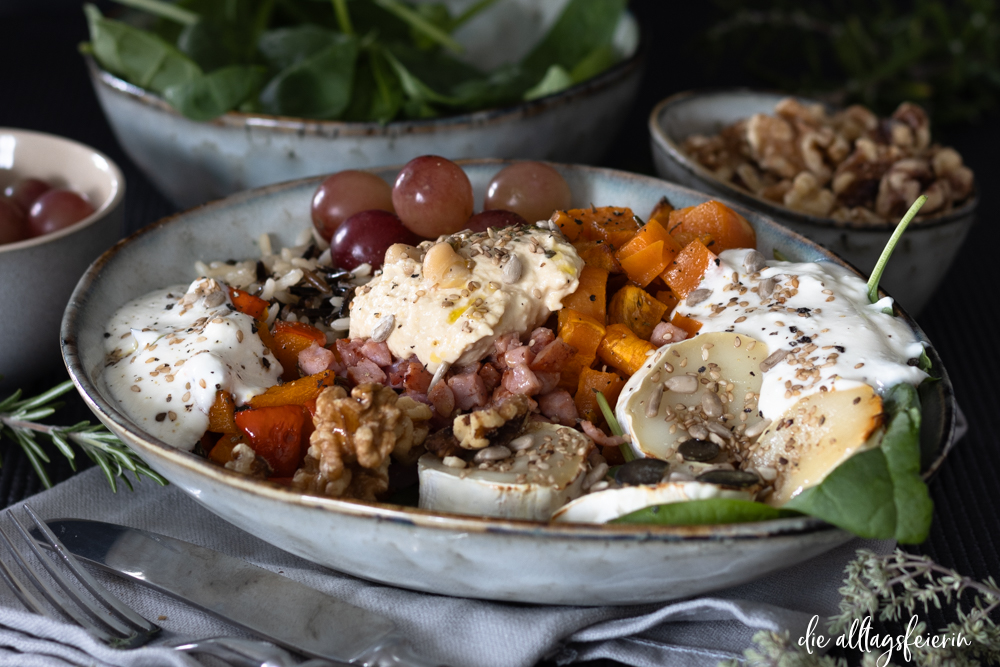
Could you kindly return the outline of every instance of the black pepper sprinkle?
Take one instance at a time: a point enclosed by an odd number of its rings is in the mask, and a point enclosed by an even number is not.
[[[106,332],[104,334],[104,338],[108,338],[112,335],[110,333]]]
[[[843,353],[845,352],[845,348],[844,347],[839,345],[835,345],[834,347],[838,352]]]
[[[811,309],[807,307],[801,307],[797,309],[797,312],[801,314],[807,314],[811,312]]]
[[[702,366],[698,369],[698,373],[704,373],[706,370],[706,366]]]
[[[168,304],[167,306],[166,304],[165,310],[172,310],[175,304]]]

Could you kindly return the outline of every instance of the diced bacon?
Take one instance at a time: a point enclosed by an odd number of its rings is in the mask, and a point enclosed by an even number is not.
[[[494,352],[491,356],[491,359],[500,370],[506,370],[506,364],[504,361],[504,356],[509,349],[521,346],[522,344],[518,336],[515,332],[510,332],[499,337],[494,343]]]
[[[305,375],[312,375],[329,369],[336,359],[335,355],[332,351],[318,345],[314,341],[311,345],[300,352],[298,358],[298,365],[301,372]]]
[[[384,384],[388,377],[383,370],[373,362],[367,359],[361,359],[357,365],[347,368],[347,376],[355,385],[366,383],[375,383]]]
[[[439,382],[428,392],[428,398],[435,411],[439,416],[447,418],[454,412],[456,403],[455,396],[452,390],[446,382]]]
[[[387,385],[395,389],[402,389],[404,386],[406,372],[410,362],[405,360],[396,359],[388,368],[383,369],[388,375]]]
[[[500,384],[502,376],[500,371],[490,362],[486,362],[481,365],[478,373],[483,380],[487,391],[491,392]]]
[[[359,350],[363,343],[363,339],[339,339],[335,341],[336,351],[339,356],[342,363],[345,367],[356,366],[361,358]]]
[[[502,382],[504,387],[512,394],[520,394],[530,396],[536,395],[541,388],[542,384],[534,373],[530,370],[526,364],[520,363],[504,372]]]
[[[612,436],[606,435],[603,431],[588,420],[582,420],[580,425],[584,432],[588,436],[601,446],[615,447],[630,441],[625,436]]]
[[[530,335],[528,345],[536,354],[543,348],[555,339],[555,335],[553,331],[546,327],[540,327],[533,330]]]
[[[557,372],[538,372],[532,371],[538,379],[541,384],[538,394],[545,394],[554,390],[558,385],[560,378],[560,374]]]
[[[423,394],[427,393],[431,381],[433,377],[419,361],[408,361],[406,364],[403,385],[407,392],[414,392]]]
[[[561,370],[566,361],[570,359],[576,353],[576,349],[568,344],[560,338],[555,338],[539,351],[529,366],[534,371],[553,372]]]
[[[388,346],[385,342],[375,342],[367,339],[361,346],[359,351],[361,355],[368,359],[377,365],[384,368],[392,364],[393,358]]]
[[[519,364],[530,365],[534,358],[534,354],[528,346],[520,346],[509,348],[504,357],[505,364],[509,368]]]
[[[513,394],[505,388],[502,383],[494,389],[491,402],[494,406],[498,405],[511,396]]]
[[[454,394],[456,407],[460,410],[466,411],[485,406],[489,397],[486,387],[481,377],[476,373],[462,373],[449,378],[447,382]]]
[[[650,341],[654,346],[659,347],[669,343],[673,343],[685,340],[688,336],[687,331],[668,322],[660,322],[653,330]]]
[[[578,411],[573,397],[565,390],[555,390],[539,396],[538,403],[542,414],[552,419],[565,426],[574,426],[579,415]]]

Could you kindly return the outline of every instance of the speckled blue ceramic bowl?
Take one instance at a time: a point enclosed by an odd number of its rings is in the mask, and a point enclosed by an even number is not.
[[[419,155],[434,154],[452,159],[502,157],[581,163],[597,163],[613,140],[638,90],[642,58],[638,25],[631,14],[625,14],[612,43],[624,60],[598,76],[555,94],[512,106],[428,120],[393,121],[387,124],[312,120],[230,112],[210,122],[194,122],[176,113],[165,101],[89,63],[93,87],[121,146],[161,192],[182,209],[253,187],[351,168],[360,169],[404,163]],[[466,49],[465,57],[473,64],[487,69],[523,56],[558,16],[564,0],[503,0],[460,29],[454,36]]]
[[[696,134],[711,136],[732,123],[759,113],[773,115],[775,104],[788,95],[742,89],[679,93],[660,102],[651,113],[648,123],[656,171],[664,178],[703,191],[716,194],[758,211],[784,226],[813,240],[854,265],[867,276],[873,268],[895,227],[895,223],[869,224],[842,222],[792,211],[719,179],[680,149],[681,144],[689,137]],[[949,213],[912,222],[896,249],[881,281],[882,287],[913,315],[919,314],[945,276],[975,219],[978,197]]]
[[[102,256],[80,282],[66,311],[62,330],[64,358],[75,383],[93,412],[161,474],[228,521],[288,551],[331,568],[392,585],[448,595],[533,603],[590,605],[644,603],[685,597],[732,586],[804,561],[847,541],[851,536],[813,517],[734,525],[673,527],[554,524],[442,514],[406,507],[305,496],[282,486],[238,475],[187,452],[174,449],[143,432],[115,406],[100,377],[104,365],[103,336],[105,324],[120,305],[151,290],[195,278],[194,260],[258,256],[254,240],[265,231],[287,245],[310,223],[309,202],[320,179],[313,178],[245,192],[149,225]],[[653,178],[596,168],[554,165],[569,182],[575,207],[594,204],[628,206],[643,215],[664,195],[679,207],[704,202],[709,196]],[[955,413],[951,385],[934,349],[927,349],[940,378],[924,397],[924,442],[928,456],[947,450],[954,437]],[[829,252],[746,208],[733,205],[756,228],[759,249],[769,257],[776,250],[793,261],[838,261]],[[507,161],[471,161],[462,163],[481,203],[488,181]],[[391,182],[398,169],[376,172]]]

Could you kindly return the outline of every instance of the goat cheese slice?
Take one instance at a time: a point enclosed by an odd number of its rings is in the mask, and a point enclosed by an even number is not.
[[[588,494],[574,500],[558,510],[552,517],[552,521],[567,523],[604,523],[647,507],[686,501],[713,498],[752,500],[750,492],[694,481],[683,482],[664,482],[657,485],[640,485],[609,489]]]
[[[433,511],[517,519],[548,521],[556,509],[582,494],[585,475],[590,469],[588,457],[594,446],[588,437],[576,430],[558,425],[536,422],[529,425],[524,434],[511,443],[510,455],[501,459],[480,463],[469,462],[462,468],[448,466],[434,454],[426,454],[418,460],[420,490],[419,507]]]

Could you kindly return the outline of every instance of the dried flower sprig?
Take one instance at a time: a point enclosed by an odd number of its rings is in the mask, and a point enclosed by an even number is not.
[[[830,619],[829,634],[836,635],[845,631],[858,619],[876,615],[881,621],[899,621],[920,611],[928,611],[932,605],[941,610],[946,604],[958,619],[931,636],[964,637],[965,642],[943,642],[944,646],[910,645],[913,663],[921,667],[968,667],[1000,664],[1000,629],[991,615],[1000,608],[1000,587],[992,577],[981,582],[939,565],[929,558],[898,550],[884,556],[860,549],[855,559],[846,568],[839,614]],[[808,653],[799,649],[796,642],[787,634],[761,630],[753,636],[753,646],[744,651],[744,660],[718,663],[722,667],[848,667],[847,659]],[[862,666],[891,667],[886,664],[878,664],[878,652],[862,653]],[[913,628],[912,637],[927,637],[927,624],[921,621]],[[963,593],[968,593],[972,596],[963,601]]]
[[[132,472],[138,481],[143,475],[165,486],[168,482],[121,442],[116,436],[99,424],[93,426],[88,420],[69,426],[58,426],[39,423],[65,404],[56,400],[74,387],[68,380],[39,395],[22,401],[20,389],[0,402],[0,437],[9,437],[19,444],[45,488],[51,488],[52,484],[45,467],[51,460],[39,442],[38,435],[45,435],[69,462],[72,469],[76,471],[76,453],[71,443],[76,445],[102,469],[113,491],[117,491],[119,478],[131,491],[132,485],[125,472]]]

